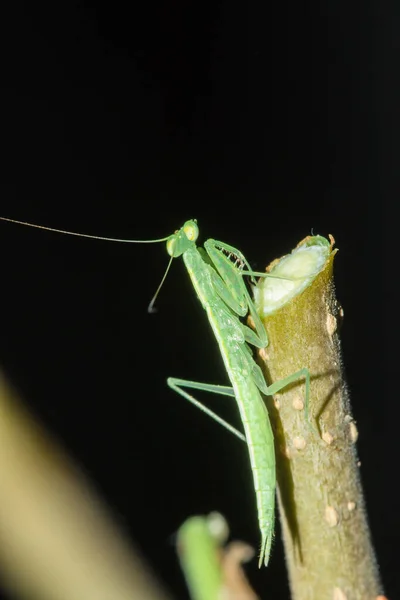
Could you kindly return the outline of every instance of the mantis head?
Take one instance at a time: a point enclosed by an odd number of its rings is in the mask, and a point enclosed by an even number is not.
[[[167,239],[167,251],[171,258],[175,258],[181,256],[186,250],[190,248],[197,239],[199,234],[199,229],[196,220],[187,220],[182,228],[178,230]]]

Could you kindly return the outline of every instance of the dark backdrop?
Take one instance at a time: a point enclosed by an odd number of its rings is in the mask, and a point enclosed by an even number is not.
[[[308,233],[333,234],[340,250],[336,260],[337,295],[346,310],[342,334],[345,364],[360,436],[358,445],[372,531],[387,592],[393,600],[400,592],[396,577],[399,522],[397,497],[387,483],[398,462],[398,396],[395,392],[397,319],[384,332],[383,314],[396,317],[396,267],[390,260],[396,237],[398,102],[398,16],[388,3],[270,3],[256,2],[187,3],[183,2],[123,3],[68,2],[20,4],[2,11],[1,215],[49,226],[100,235],[137,239],[167,236],[189,218],[198,218],[202,240],[212,236],[240,248],[259,271],[273,258],[287,252]],[[188,515],[220,510],[229,519],[234,537],[259,545],[256,517],[249,523],[248,515],[255,511],[247,456],[239,442],[166,388],[167,376],[226,383],[218,351],[181,261],[177,260],[157,301],[158,314],[148,316],[146,308],[168,263],[164,245],[126,245],[87,240],[1,223],[1,361],[33,411],[58,438],[91,478],[122,525],[176,597],[186,598],[173,547],[173,533]],[[256,588],[266,587],[283,599],[288,595],[279,529],[269,569],[258,572],[255,560],[248,570]],[[235,406],[213,399],[209,401],[232,422],[239,423]]]

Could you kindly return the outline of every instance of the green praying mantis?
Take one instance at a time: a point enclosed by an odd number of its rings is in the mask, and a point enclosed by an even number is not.
[[[186,268],[198,297],[206,313],[218,344],[231,386],[213,385],[169,377],[167,381],[168,386],[206,413],[247,444],[253,476],[261,541],[259,565],[268,564],[274,529],[275,497],[276,480],[274,439],[268,413],[261,394],[272,395],[301,378],[305,378],[306,392],[306,408],[309,402],[310,376],[306,368],[268,386],[260,368],[254,360],[250,346],[260,349],[268,346],[267,334],[244,282],[244,275],[252,277],[253,283],[256,275],[266,277],[272,275],[253,272],[243,254],[235,248],[223,242],[210,239],[205,242],[204,249],[195,245],[200,231],[195,220],[186,221],[182,227],[170,236],[154,240],[123,240],[64,231],[0,217],[3,220],[76,236],[112,241],[134,243],[148,243],[165,242],[170,259],[166,272],[149,307],[150,312],[173,259],[182,256]],[[197,400],[183,388],[202,390],[235,398],[239,409],[244,431],[244,435]],[[248,316],[252,318],[254,330],[242,323],[240,319]]]

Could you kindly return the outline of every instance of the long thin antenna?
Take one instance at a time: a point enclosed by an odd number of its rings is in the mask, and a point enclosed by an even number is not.
[[[16,224],[18,224],[49,231],[63,234],[86,238],[107,241],[127,243],[154,243],[166,241],[171,236],[167,236],[163,238],[151,240],[141,240],[123,239],[106,237],[94,235],[85,234],[63,230],[53,228],[30,223],[4,217],[0,217],[0,220]]]
[[[35,228],[58,233],[91,239],[127,243],[154,243],[167,241],[171,236],[153,240],[136,240],[113,238],[93,235],[85,234],[63,230],[58,229],[21,221],[4,217],[0,217],[0,220],[16,224],[23,225]],[[159,285],[148,307],[148,313],[153,313],[157,312],[154,306],[155,302],[167,276],[174,257],[171,256],[165,272]]]
[[[171,256],[167,266],[166,270],[158,287],[147,309],[150,314],[157,312],[157,311],[158,310],[154,309],[154,304],[159,293],[166,278],[172,263],[172,259],[175,257]]]

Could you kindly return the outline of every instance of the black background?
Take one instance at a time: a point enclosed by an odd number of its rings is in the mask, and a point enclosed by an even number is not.
[[[1,215],[49,226],[105,236],[142,239],[167,236],[189,218],[198,218],[202,241],[210,236],[240,248],[258,271],[309,233],[333,234],[340,251],[336,260],[337,295],[346,312],[342,335],[345,364],[360,436],[358,446],[370,521],[387,595],[397,597],[399,514],[393,475],[398,463],[398,395],[396,391],[396,266],[391,261],[396,236],[399,39],[398,16],[389,4],[222,2],[199,3],[161,2],[133,5],[59,1],[54,4],[16,4],[2,11]],[[169,376],[226,384],[218,351],[181,261],[177,260],[157,301],[158,314],[150,315],[145,311],[168,262],[164,245],[127,245],[80,239],[4,223],[1,227],[1,363],[34,412],[59,439],[97,487],[118,520],[177,599],[187,597],[174,552],[174,532],[187,516],[219,509],[229,520],[233,536],[259,545],[254,503],[247,454],[236,440],[165,387]],[[255,560],[247,570],[256,589],[268,588],[274,597],[289,598],[279,529],[269,569],[258,571]],[[210,399],[212,406],[232,422],[239,423],[235,408],[224,400]]]

